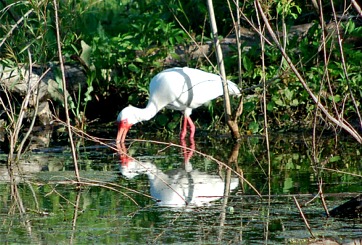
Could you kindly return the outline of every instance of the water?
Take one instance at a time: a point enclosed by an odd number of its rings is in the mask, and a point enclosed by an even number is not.
[[[320,180],[329,211],[362,191],[361,167],[359,145],[347,139],[324,138],[317,143],[316,158],[320,163],[313,163],[311,139],[306,135],[284,135],[271,137],[271,148],[270,179],[268,175],[269,167],[264,137],[244,137],[238,145],[224,138],[211,138],[196,139],[193,154],[173,144],[139,141],[126,143],[128,157],[120,159],[113,149],[91,141],[78,141],[77,148],[82,187],[76,185],[70,151],[66,142],[52,140],[48,148],[36,147],[26,154],[12,178],[5,164],[6,154],[0,153],[0,222],[0,235],[2,243],[47,244],[175,244],[308,244],[322,239],[345,243],[362,238],[362,219],[327,218],[318,194]],[[311,229],[307,229],[293,197],[298,201]],[[172,142],[179,145],[178,139],[166,139],[161,142]],[[145,139],[152,139],[154,135],[144,135]],[[228,163],[231,156],[238,161]],[[240,179],[237,173],[246,179]],[[225,186],[231,189],[225,192]]]

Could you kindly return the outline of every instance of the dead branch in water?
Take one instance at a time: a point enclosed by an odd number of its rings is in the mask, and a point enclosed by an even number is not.
[[[308,230],[312,237],[312,238],[316,237],[313,235],[313,233],[309,224],[300,206],[295,196],[293,196],[293,198],[297,207],[302,218]]]

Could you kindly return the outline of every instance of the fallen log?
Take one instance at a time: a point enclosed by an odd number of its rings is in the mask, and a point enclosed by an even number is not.
[[[13,97],[24,97],[30,92],[29,109],[27,113],[27,117],[32,117],[34,113],[34,108],[38,99],[39,103],[37,115],[40,122],[44,125],[51,123],[52,113],[49,106],[49,100],[57,104],[63,103],[64,98],[58,77],[58,66],[52,66],[49,72],[42,77],[44,68],[39,66],[33,66],[31,70],[25,66],[15,67],[6,67],[0,64],[0,78],[1,94],[5,94],[5,91],[10,92],[11,97],[2,96],[3,109],[8,107]],[[74,66],[66,66],[66,78],[68,83],[67,90],[68,88],[67,94],[72,93],[79,90],[79,87],[86,87],[86,77],[82,69]],[[9,102],[4,98],[8,98]]]

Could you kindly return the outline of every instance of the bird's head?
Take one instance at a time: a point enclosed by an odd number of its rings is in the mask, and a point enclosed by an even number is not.
[[[117,118],[118,130],[116,142],[117,144],[122,143],[124,142],[127,134],[131,126],[139,121],[136,116],[135,113],[135,107],[129,106],[125,108],[119,113],[119,114]]]

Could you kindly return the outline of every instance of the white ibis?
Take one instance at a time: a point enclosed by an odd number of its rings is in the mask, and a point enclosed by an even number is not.
[[[194,123],[190,117],[192,110],[202,105],[211,100],[223,95],[223,89],[221,77],[218,75],[187,67],[183,68],[176,67],[164,70],[156,75],[151,81],[149,88],[150,95],[148,103],[146,107],[141,109],[131,106],[124,108],[119,114],[117,119],[118,125],[117,144],[125,141],[126,135],[131,126],[139,122],[149,120],[155,116],[159,110],[165,108],[183,111],[184,117],[183,127],[180,136],[183,140],[187,133],[188,125],[190,129],[190,138],[194,138],[195,128]],[[237,85],[230,81],[227,81],[229,93],[231,95],[236,95],[240,94],[240,90],[238,89]]]

